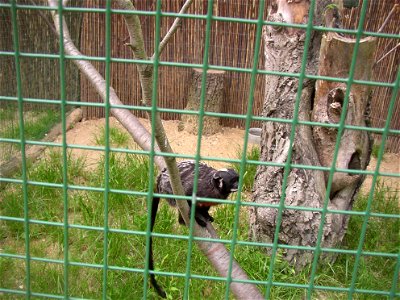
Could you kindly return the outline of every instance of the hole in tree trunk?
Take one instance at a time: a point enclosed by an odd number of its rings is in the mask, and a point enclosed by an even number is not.
[[[354,152],[352,155],[348,165],[348,169],[351,169],[360,170],[361,168],[360,153],[358,152]],[[350,176],[355,175],[350,173],[349,173]]]
[[[340,120],[345,93],[341,86],[330,91],[328,95],[328,99],[327,103],[328,105],[328,109],[327,107],[329,120],[332,123],[338,123]]]

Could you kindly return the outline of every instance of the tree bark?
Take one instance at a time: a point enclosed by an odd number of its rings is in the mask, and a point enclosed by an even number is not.
[[[288,209],[284,206],[302,206],[320,209],[324,204],[328,176],[321,171],[298,168],[290,168],[287,178],[287,184],[283,187],[284,167],[259,166],[256,176],[252,201],[256,203],[279,205],[282,197],[284,202],[278,240],[279,244],[284,244],[315,247],[321,219],[319,212]],[[331,166],[337,133],[337,129],[296,125],[294,141],[290,150],[291,123],[265,122],[262,128],[262,135],[260,160],[277,163],[287,163],[289,151],[292,150],[291,163],[313,166]],[[262,32],[265,43],[266,70],[299,73],[304,49],[305,34],[303,30],[284,27],[268,27]],[[303,83],[299,108],[298,121],[310,121],[310,110],[315,121],[334,123],[339,121],[345,86],[333,82],[318,81],[315,102],[313,98],[315,82],[306,79]],[[315,32],[310,44],[306,73],[315,75],[319,64],[317,60],[319,55],[321,62],[320,75],[348,77],[354,41],[329,33],[323,39],[321,54],[319,50],[321,35]],[[263,117],[294,119],[295,102],[299,84],[298,79],[284,76],[266,76],[266,91],[263,112]],[[347,130],[343,133],[336,168],[365,169],[368,163],[369,151],[369,142],[366,132]],[[328,209],[350,209],[359,187],[363,180],[362,176],[335,172]],[[253,239],[269,243],[274,240],[278,217],[278,209],[267,207],[252,207],[250,215],[250,233]],[[296,1],[278,0],[271,8],[269,20],[292,23],[307,23],[308,1]],[[365,126],[364,114],[368,100],[368,92],[365,86],[357,86],[353,85],[349,103],[346,124]],[[348,217],[341,214],[326,214],[322,243],[322,247],[334,247],[340,243],[346,230]],[[312,251],[288,249],[285,253],[285,258],[298,268],[310,262],[313,256]],[[321,25],[321,13],[330,1],[317,1],[315,20],[314,24]],[[356,79],[368,79],[371,65],[357,64],[361,69],[356,71]],[[368,56],[368,61],[372,60],[372,49]]]
[[[320,55],[321,59],[319,71],[319,75],[344,78],[348,76],[355,44],[355,40],[344,37],[334,33],[329,33],[322,38]],[[365,131],[345,129],[341,137],[335,168],[342,169],[365,170],[369,163],[372,144],[369,133]],[[347,87],[344,83],[320,80],[316,81],[316,88],[312,121],[328,124],[338,124],[340,119]],[[342,210],[351,210],[359,188],[364,180],[365,175],[342,172],[336,172],[333,177],[330,193],[329,209]],[[345,124],[364,127],[369,124],[368,113],[370,98],[370,89],[368,85],[352,84],[349,96]],[[322,166],[330,167],[333,162],[333,156],[338,132],[336,128],[313,126],[313,133],[314,141],[320,162]],[[370,80],[377,40],[373,36],[360,40],[357,56],[357,63],[353,79],[360,80]],[[341,214],[328,214],[326,221],[326,228],[324,232],[324,247],[334,247],[342,241],[347,228],[349,216]],[[325,172],[325,182],[327,182],[329,173]]]
[[[211,112],[221,112],[221,107],[224,96],[225,71],[212,70],[208,70],[206,77],[206,87],[204,103],[204,111]],[[201,91],[203,71],[202,69],[193,69],[191,87],[189,91],[188,102],[185,110],[192,110],[199,111],[201,102]],[[199,115],[182,115],[182,119],[180,123],[179,129],[184,130],[192,134],[198,134],[198,127]],[[202,135],[211,135],[220,131],[220,120],[218,117],[204,116],[203,130]]]

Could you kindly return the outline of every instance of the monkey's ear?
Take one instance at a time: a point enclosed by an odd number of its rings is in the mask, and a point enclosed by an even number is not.
[[[220,189],[221,190],[224,186],[224,181],[222,177],[220,176],[219,172],[215,172],[217,173],[214,173],[213,178],[214,185]]]

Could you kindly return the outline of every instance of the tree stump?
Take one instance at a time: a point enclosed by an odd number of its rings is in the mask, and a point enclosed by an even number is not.
[[[208,69],[206,79],[206,87],[204,103],[204,111],[209,112],[221,112],[221,107],[224,96],[225,71],[209,70]],[[187,107],[184,109],[198,111],[200,110],[201,96],[201,90],[203,70],[201,69],[193,69],[191,86],[189,91]],[[198,134],[199,115],[183,115],[179,126],[179,130],[184,130],[193,134]],[[216,117],[204,116],[203,130],[202,135],[211,135],[219,132],[221,128],[220,123],[220,118]]]

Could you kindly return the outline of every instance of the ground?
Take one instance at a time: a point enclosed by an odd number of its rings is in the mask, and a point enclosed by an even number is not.
[[[244,134],[244,130],[236,128],[222,128],[221,132],[214,135],[203,137],[201,143],[201,155],[209,157],[235,159],[237,158],[243,146]],[[105,119],[98,119],[96,120],[87,120],[76,124],[72,129],[67,132],[67,143],[78,145],[96,146],[96,139],[104,129]],[[178,131],[178,127],[179,121],[164,121],[164,126],[173,149],[176,153],[192,155],[196,154],[197,142],[197,136],[191,134],[184,131]],[[380,167],[381,172],[399,174],[400,172],[400,154],[386,153]],[[103,151],[97,151],[81,149],[72,149],[73,155],[82,156],[86,157],[86,161],[88,168],[95,167]],[[380,179],[395,193],[400,193],[400,177],[392,177],[384,176]],[[371,189],[372,176],[367,177],[362,189],[366,193]],[[110,126],[119,128],[125,130],[122,126],[113,116],[110,120]],[[207,162],[215,168],[221,168],[226,167],[227,162]],[[374,170],[376,163],[376,159],[372,156],[368,170]],[[147,120],[141,119],[142,122],[148,130],[150,127]],[[133,141],[127,146],[131,149],[137,148]],[[61,136],[57,138],[57,142],[61,142]]]
[[[214,135],[203,137],[201,143],[201,155],[209,157],[236,159],[243,145],[244,131],[236,128],[222,128],[221,132]],[[67,131],[67,143],[79,145],[83,145],[96,146],[96,136],[99,136],[104,129],[105,119],[98,119],[96,120],[87,120],[76,124],[73,129]],[[179,121],[164,121],[163,123],[172,147],[175,152],[180,154],[195,155],[197,146],[197,136],[183,131],[178,131],[178,127]],[[79,149],[73,149],[73,155],[82,155],[86,157],[88,166],[95,166],[103,152],[98,151]],[[113,117],[110,120],[110,127],[116,127],[125,130],[121,124]],[[225,162],[210,162],[209,164],[217,168],[227,167]],[[150,128],[148,121],[142,118],[141,121],[148,130]],[[137,149],[137,146],[132,142],[127,146],[131,149]],[[55,141],[61,142],[61,136]]]

